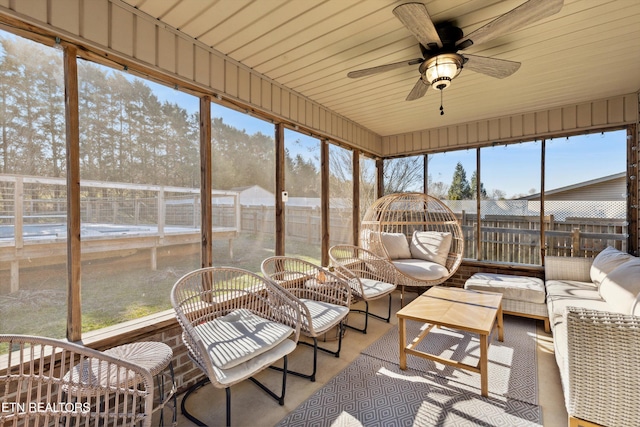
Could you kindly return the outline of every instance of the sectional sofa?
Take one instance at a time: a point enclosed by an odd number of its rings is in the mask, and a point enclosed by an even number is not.
[[[556,361],[559,366],[570,426],[590,426],[597,425],[617,427],[640,425],[640,258],[609,247],[593,258],[545,257],[545,283],[548,313],[554,341]]]

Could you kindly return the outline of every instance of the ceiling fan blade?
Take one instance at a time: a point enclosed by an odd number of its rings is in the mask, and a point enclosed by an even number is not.
[[[430,45],[435,44],[440,48],[442,47],[442,42],[430,17],[424,4],[420,3],[406,3],[393,8],[393,13],[418,40],[423,46],[429,48]]]
[[[392,63],[374,67],[348,72],[347,76],[351,78],[356,78],[368,76],[374,74],[399,68],[409,65],[416,65],[422,63],[424,60],[421,58],[417,58],[411,60]]]
[[[561,10],[563,6],[563,0],[529,0],[476,30],[464,37],[455,44],[458,49],[463,49],[473,45],[482,43],[504,34],[511,32],[517,28],[534,22],[553,15]]]
[[[407,101],[415,100],[420,98],[424,96],[426,93],[430,85],[424,82],[422,78],[420,78],[416,83],[411,91],[406,98]]]
[[[519,62],[473,55],[464,54],[464,56],[468,61],[463,65],[464,69],[467,69],[493,77],[502,79],[509,76],[516,72],[520,67],[521,63]]]

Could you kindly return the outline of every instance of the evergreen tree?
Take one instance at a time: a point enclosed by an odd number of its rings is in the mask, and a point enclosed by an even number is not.
[[[472,175],[470,186],[470,190],[472,194],[472,199],[476,199],[477,176],[477,171],[474,171]],[[481,181],[480,184],[480,196],[481,200],[487,199],[487,193],[483,183]]]
[[[448,200],[466,200],[471,199],[472,195],[471,189],[466,177],[466,173],[462,164],[458,162],[455,169],[452,181],[448,193]]]

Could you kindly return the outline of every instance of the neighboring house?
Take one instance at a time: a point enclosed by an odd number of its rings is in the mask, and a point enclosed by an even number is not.
[[[619,173],[590,180],[555,189],[545,191],[544,197],[546,201],[556,200],[571,201],[569,200],[584,201],[626,201],[627,195],[627,191],[626,176],[625,172]],[[540,193],[536,193],[531,195],[519,198],[518,200],[527,200],[531,201],[540,200]]]
[[[257,205],[274,206],[274,194],[258,185],[251,185],[253,186],[237,187],[233,188],[230,190],[239,193],[240,204],[245,206],[250,205]]]

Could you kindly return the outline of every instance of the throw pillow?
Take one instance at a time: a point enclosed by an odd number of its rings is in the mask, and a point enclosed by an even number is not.
[[[625,314],[632,314],[637,296],[640,292],[640,258],[634,258],[618,267],[607,275],[602,282],[599,289],[601,297],[611,306],[611,310]]]
[[[609,246],[599,253],[594,259],[590,271],[590,276],[593,283],[599,286],[605,277],[605,276],[621,265],[634,258],[633,256]]]
[[[402,259],[411,258],[411,254],[406,236],[402,233],[393,233],[383,232],[380,234],[382,242],[384,246],[390,259]]]
[[[437,263],[445,267],[450,249],[453,235],[449,232],[425,231],[414,231],[410,246],[411,257]]]

